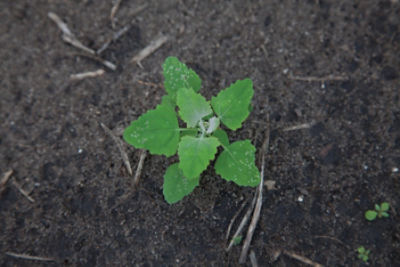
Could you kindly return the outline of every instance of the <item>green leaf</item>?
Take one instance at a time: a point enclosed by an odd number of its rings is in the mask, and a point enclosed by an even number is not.
[[[214,114],[213,113],[209,115],[208,115],[203,118],[203,120],[208,120],[212,118]],[[212,103],[210,101],[206,101],[210,104]]]
[[[252,97],[254,93],[252,81],[249,79],[245,79],[243,80],[239,80],[226,89],[221,91],[216,97],[212,97],[211,104],[215,112],[219,117],[223,123],[231,130],[235,130],[241,127],[244,120],[248,117],[249,113],[249,106],[251,102]]]
[[[389,216],[390,215],[386,212],[382,212],[381,215],[383,217],[388,218]]]
[[[375,209],[376,211],[380,211],[381,209],[381,207],[377,204],[375,204]]]
[[[187,136],[195,136],[193,137],[197,136],[198,132],[198,129],[192,128],[194,129],[187,129],[181,130],[181,132],[180,137]]]
[[[149,150],[151,154],[154,154],[170,156],[176,153],[180,136],[177,117],[175,111],[170,107],[166,105],[158,105],[155,110],[150,110],[131,123],[131,125],[124,130],[123,137],[126,142],[137,148],[141,148]]]
[[[185,64],[181,63],[176,57],[168,57],[163,64],[164,86],[168,94],[171,95],[172,99],[176,100],[176,95],[179,89],[184,88],[192,88],[196,92],[200,90],[201,86],[201,80],[197,74],[193,70],[188,68]]]
[[[200,78],[193,69],[189,69],[189,72],[187,76],[187,82],[189,86],[187,86],[191,88],[196,92],[198,92],[201,88],[201,86],[202,82]]]
[[[361,255],[361,259],[365,262],[369,261],[368,260],[368,255]]]
[[[240,235],[233,238],[233,245],[239,245],[243,238],[244,237]]]
[[[220,126],[220,122],[219,118],[215,117],[213,117],[209,119],[208,123],[208,127],[206,133],[207,134],[211,134]]]
[[[255,147],[251,144],[249,140],[245,140],[241,141],[237,141],[229,145],[224,147],[225,150],[221,153],[217,160],[215,164],[215,170],[217,174],[221,175],[221,177],[228,181],[232,181],[241,186],[257,186],[260,182],[260,173],[255,164]]]
[[[170,204],[175,203],[179,201],[185,196],[191,193],[194,189],[199,183],[199,177],[192,179],[187,179],[179,168],[177,163],[169,166],[164,176],[163,192],[165,200]]]
[[[195,93],[192,89],[182,88],[178,90],[177,97],[177,104],[179,108],[179,114],[182,120],[186,122],[188,127],[195,127],[200,120],[204,117],[208,115],[212,114],[212,110],[209,104],[204,97],[199,94]]]
[[[165,106],[169,106],[174,109],[175,109],[176,104],[175,103],[174,99],[169,95],[165,95],[162,97],[161,104],[161,105]]]
[[[197,177],[206,169],[210,162],[214,157],[217,151],[217,148],[220,144],[217,138],[213,137],[202,137],[198,138],[190,136],[183,136],[179,145],[178,150],[179,160],[180,158],[179,168],[182,169],[183,173],[187,178],[191,179]]]
[[[377,212],[372,210],[368,210],[367,212],[366,210],[365,217],[366,219],[370,221],[372,221],[376,219],[378,213]]]
[[[359,254],[358,257],[360,259],[364,261],[365,262],[367,262],[369,258],[369,256],[368,256],[370,252],[370,250],[367,250],[363,247],[365,246],[360,246],[357,250]]]
[[[227,147],[229,144],[229,140],[228,136],[226,132],[220,128],[218,129],[214,132],[212,136],[216,137],[223,146]]]
[[[383,211],[388,211],[390,206],[391,205],[387,202],[383,202],[382,204],[381,202],[380,210]]]

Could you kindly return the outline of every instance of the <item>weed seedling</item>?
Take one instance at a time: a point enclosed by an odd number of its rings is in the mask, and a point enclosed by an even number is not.
[[[237,236],[233,238],[233,245],[235,245],[235,246],[240,244],[243,238],[244,237],[240,235],[238,236]]]
[[[363,247],[365,246],[361,246],[357,249],[358,253],[358,258],[365,262],[365,263],[367,262],[369,258],[370,250],[367,250]]]
[[[199,183],[201,173],[206,169],[217,153],[217,148],[221,146],[223,150],[216,160],[214,167],[217,174],[227,181],[232,181],[241,186],[257,186],[260,182],[260,174],[255,164],[255,148],[248,139],[230,143],[226,132],[221,128],[221,124],[231,130],[235,130],[242,127],[242,123],[249,115],[251,108],[251,100],[254,94],[253,85],[250,79],[239,80],[220,92],[208,102],[199,92],[201,85],[201,80],[198,75],[175,57],[168,57],[163,64],[164,86],[167,94],[163,96],[161,103],[155,109],[147,111],[125,129],[123,136],[126,142],[137,148],[147,149],[152,154],[170,156],[178,153],[179,163],[171,164],[167,169],[164,176],[163,194],[167,202],[171,204],[177,202],[193,191]],[[187,128],[183,128],[179,126],[178,116],[186,124]]]
[[[389,217],[388,211],[390,206],[389,203],[385,202],[384,202],[380,204],[382,205],[375,204],[375,210],[367,210],[365,213],[365,218],[370,221],[372,221],[376,219],[377,217],[380,218],[385,217],[385,218]]]

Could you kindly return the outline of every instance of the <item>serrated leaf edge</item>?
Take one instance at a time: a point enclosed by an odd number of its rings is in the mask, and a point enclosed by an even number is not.
[[[217,155],[218,151],[218,147],[222,145],[220,141],[216,137],[212,136],[207,136],[209,137],[196,137],[199,138],[213,138],[217,140],[218,144],[216,147],[216,151],[211,159],[210,158],[206,167],[199,175],[199,176],[207,169],[210,164],[211,161],[215,160],[215,156]],[[179,156],[179,150],[181,143],[182,139],[187,136],[183,136],[185,137],[182,137],[178,145],[177,151],[178,153],[178,158]],[[185,176],[183,169],[181,169],[180,164],[178,166],[182,171],[183,175],[188,179],[193,179],[195,178],[190,178]]]
[[[223,146],[224,150],[223,152],[225,151],[230,154],[231,158],[236,162],[236,164],[244,166],[249,169],[250,169],[254,166],[249,166],[249,165],[241,161],[237,161],[233,155],[233,153],[229,150],[230,149],[222,144],[220,145]],[[225,180],[234,182],[236,185],[237,183],[232,179],[229,179],[229,180],[223,177],[223,176],[214,166],[215,172],[219,175]],[[252,146],[254,149],[254,154],[256,149],[254,146],[248,139],[244,139],[246,140],[239,140],[229,144],[228,146],[230,146],[237,142],[244,141],[248,141]],[[253,163],[255,167],[258,171],[258,176],[260,179],[260,173],[254,161]],[[239,186],[245,186],[247,185],[242,185],[238,184]],[[222,153],[219,155],[220,156]]]
[[[246,115],[238,127],[234,128],[232,128],[225,124],[223,120],[223,116],[229,111],[234,103],[230,103],[230,104],[223,114],[217,114],[212,104],[212,100],[217,98],[221,93],[225,92],[238,82],[241,81],[249,80],[251,83],[252,93],[251,91],[250,101],[249,105],[251,105],[251,99],[253,98],[254,94],[253,83],[251,79],[250,78],[246,78],[242,80],[238,80],[231,84],[226,88],[222,90],[215,96],[213,96],[210,102],[211,102],[211,106],[214,112],[225,126],[232,130],[235,130],[241,128],[243,123],[248,117],[250,113],[250,112],[247,107],[246,111],[245,109]],[[243,95],[245,91],[241,91],[243,92],[239,95],[242,96],[242,93]]]

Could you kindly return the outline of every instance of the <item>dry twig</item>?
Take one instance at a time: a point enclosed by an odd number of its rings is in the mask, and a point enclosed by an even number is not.
[[[71,80],[80,80],[88,78],[92,78],[103,75],[106,72],[102,69],[97,69],[99,70],[75,74],[71,74],[70,77]]]
[[[111,210],[115,209],[117,207],[127,200],[128,199],[133,196],[136,191],[136,186],[139,180],[143,166],[144,161],[147,155],[147,151],[143,150],[141,150],[141,152],[137,169],[135,174],[133,187],[131,191],[126,193],[127,194],[122,195],[120,199],[116,204],[111,207]]]
[[[18,185],[20,184],[16,182],[14,178],[12,182],[14,186],[18,189],[21,194],[27,198],[30,202],[34,203],[36,201],[31,197],[29,196],[28,192],[25,191],[21,186],[22,185]]]
[[[135,187],[138,184],[140,177],[144,162],[145,158],[146,158],[147,154],[146,150],[141,150],[139,161],[136,171],[133,181]]]
[[[58,15],[52,12],[48,12],[48,17],[55,22],[58,27],[59,27],[63,34],[62,37],[63,41],[70,44],[76,48],[77,48],[87,53],[88,54],[84,54],[84,56],[91,58],[101,63],[108,68],[112,70],[116,70],[116,66],[112,63],[108,61],[96,56],[96,52],[92,49],[82,44],[69,29],[66,23],[61,20]]]
[[[66,23],[65,23],[60,19],[58,15],[52,12],[49,12],[48,15],[49,18],[54,21],[63,33],[63,34],[71,36],[74,36],[72,32],[69,29]]]
[[[83,50],[83,51],[93,55],[95,54],[95,51],[92,49],[84,45],[78,40],[77,40],[75,36],[72,36],[64,34],[62,36],[63,41],[64,41],[79,49]]]
[[[257,190],[253,198],[252,202],[245,215],[242,219],[241,223],[239,225],[228,246],[225,250],[227,252],[231,249],[234,244],[236,238],[241,235],[242,232],[244,227],[247,223],[250,218],[256,202],[257,196]]]
[[[245,262],[253,235],[259,219],[262,206],[262,195],[264,183],[265,160],[265,155],[267,151],[269,145],[270,133],[270,126],[269,115],[267,115],[267,127],[263,144],[260,153],[262,153],[261,162],[261,180],[259,185],[257,189],[257,199],[256,204],[251,222],[247,232],[246,238],[243,245],[239,260],[239,263],[242,264]]]
[[[3,177],[0,182],[0,193],[2,193],[5,188],[6,185],[10,178],[13,173],[13,170],[10,170],[5,173],[4,173]]]
[[[144,85],[149,86],[158,87],[162,88],[164,86],[161,84],[157,84],[152,82],[148,82],[139,80],[137,80],[138,83]]]
[[[128,156],[123,147],[120,139],[115,136],[109,128],[102,123],[100,123],[100,124],[103,129],[113,140],[116,144],[119,150],[123,161],[127,169],[129,174],[132,175],[132,171]]]
[[[25,254],[21,254],[12,252],[6,252],[5,254],[11,257],[19,259],[31,260],[42,261],[56,261],[55,259],[46,257],[33,256]]]
[[[309,122],[311,123],[305,123],[297,125],[287,127],[282,130],[284,131],[292,131],[296,130],[307,129],[313,126],[314,124],[314,122]]]
[[[313,261],[298,254],[284,250],[282,252],[286,255],[304,263],[315,267],[322,267],[324,266],[320,264]]]
[[[123,0],[116,0],[114,5],[113,6],[111,10],[110,16],[110,20],[111,22],[112,28],[115,28],[115,25],[114,18],[119,8],[122,1]]]
[[[132,63],[136,63],[139,67],[143,68],[142,64],[141,66],[141,61],[147,57],[158,49],[169,40],[167,36],[162,36],[154,40],[146,47],[142,50],[135,56],[133,57],[131,61]]]
[[[232,227],[238,216],[242,211],[246,205],[247,204],[247,200],[246,202],[245,200],[240,208],[231,220],[231,221],[228,227],[226,235],[226,240],[228,240],[231,230]]]
[[[62,38],[64,41],[79,49],[91,54],[95,54],[95,51],[92,49],[87,47],[80,42],[70,30],[65,22],[62,21],[58,15],[52,12],[49,12],[48,15],[49,18],[54,21],[63,33]]]
[[[132,26],[134,21],[133,20],[112,35],[112,37],[107,40],[96,52],[98,55],[104,52],[110,45],[112,43],[116,41],[131,29]],[[135,16],[136,15],[147,8],[147,4],[146,4],[139,6],[137,9],[132,12],[131,16]],[[111,20],[112,24],[114,22],[112,18]],[[116,25],[111,26],[114,28],[115,26]]]
[[[347,76],[341,76],[329,75],[321,77],[309,76],[301,76],[289,75],[288,78],[294,80],[304,81],[311,82],[316,82],[335,81],[345,81],[349,79]]]
[[[111,43],[116,41],[117,40],[127,32],[128,32],[132,25],[130,24],[128,24],[115,33],[113,34],[112,38],[109,39],[95,52],[99,55],[105,51],[110,45]]]
[[[249,256],[252,266],[253,267],[258,267],[258,265],[255,253],[253,250],[251,250]]]
[[[115,64],[100,57],[95,55],[82,53],[78,53],[77,56],[80,56],[88,58],[98,62],[102,64],[109,69],[113,71],[114,71],[118,68],[117,67]]]

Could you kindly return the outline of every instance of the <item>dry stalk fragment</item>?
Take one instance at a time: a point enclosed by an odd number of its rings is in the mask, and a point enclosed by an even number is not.
[[[169,40],[167,36],[162,36],[154,40],[146,47],[142,50],[135,56],[133,57],[131,61],[132,63],[136,63],[139,67],[143,68],[142,64],[141,66],[141,61],[153,53]]]

